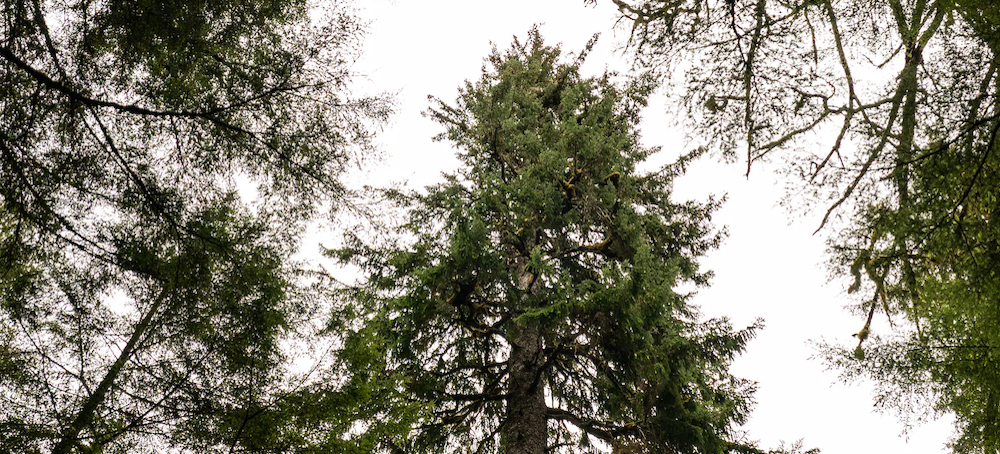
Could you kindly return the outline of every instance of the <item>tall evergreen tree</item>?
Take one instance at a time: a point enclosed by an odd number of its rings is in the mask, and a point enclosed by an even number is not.
[[[456,144],[463,167],[423,194],[389,194],[407,209],[407,220],[393,238],[377,244],[352,235],[343,248],[330,252],[345,262],[357,265],[367,278],[345,292],[345,304],[334,326],[351,329],[339,355],[347,374],[342,394],[364,402],[355,415],[359,422],[343,434],[378,452],[500,452],[504,453],[597,452],[604,446],[619,452],[727,452],[736,448],[730,429],[749,413],[753,383],[731,376],[727,367],[759,326],[734,331],[725,319],[700,320],[696,309],[674,288],[683,283],[706,284],[709,275],[698,270],[696,259],[720,241],[708,221],[718,201],[677,203],[670,200],[670,186],[691,156],[654,172],[636,169],[655,149],[640,148],[637,124],[651,86],[646,79],[623,88],[611,82],[613,75],[585,79],[578,71],[589,47],[570,63],[560,63],[561,49],[546,46],[535,29],[524,43],[516,40],[509,50],[490,54],[481,80],[464,86],[454,106],[438,100],[428,114],[447,129],[440,137]]]
[[[285,451],[308,442],[300,431],[287,428],[297,414],[284,411],[298,382],[286,372],[287,357],[281,347],[310,309],[299,298],[292,255],[303,223],[317,214],[319,205],[338,203],[345,191],[336,179],[344,166],[367,148],[369,125],[386,114],[385,100],[374,98],[351,99],[345,94],[349,67],[362,28],[345,4],[331,3],[325,18],[301,0],[69,1],[10,0],[0,5],[0,452],[207,452],[219,449]],[[241,199],[239,189],[257,187],[256,204]]]
[[[823,222],[838,226],[830,241],[833,269],[851,283],[847,291],[858,295],[859,334],[851,349],[825,348],[828,358],[843,369],[847,378],[870,377],[880,384],[878,403],[920,417],[941,410],[955,413],[958,433],[952,447],[958,452],[996,452],[1000,447],[1000,306],[1000,183],[1000,143],[1000,12],[994,2],[975,0],[798,1],[794,0],[695,0],[674,2],[614,0],[632,24],[634,48],[642,61],[658,67],[682,68],[676,63],[694,58],[699,64],[686,67],[687,91],[682,99],[696,132],[726,156],[745,152],[748,168],[755,160],[779,156],[825,211]],[[871,324],[877,313],[891,328]],[[808,146],[819,138],[823,146]]]

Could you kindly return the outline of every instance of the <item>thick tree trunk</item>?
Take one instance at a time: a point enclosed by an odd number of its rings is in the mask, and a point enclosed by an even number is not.
[[[528,326],[520,325],[511,338],[513,345],[508,362],[508,375],[506,419],[501,430],[501,441],[502,451],[506,454],[544,454],[547,446],[547,408],[544,398],[544,386],[541,382],[540,375],[544,361],[542,336],[537,326]],[[536,278],[527,270],[527,258],[520,258],[516,267],[519,286],[526,296],[531,293],[531,288]]]
[[[506,420],[500,435],[504,454],[544,454],[547,444],[547,429],[546,404],[544,398],[544,387],[538,379],[540,369],[544,361],[541,336],[536,327],[521,327],[521,331],[515,336],[514,343],[508,363],[509,372]]]

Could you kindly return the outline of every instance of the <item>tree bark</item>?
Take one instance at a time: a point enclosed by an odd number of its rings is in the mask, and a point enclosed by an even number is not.
[[[531,325],[518,324],[511,340],[513,344],[508,363],[508,380],[506,417],[501,430],[501,441],[502,451],[506,454],[544,454],[547,446],[547,407],[544,397],[544,387],[539,378],[544,361],[542,336],[539,327]],[[535,276],[528,270],[526,258],[522,257],[518,261],[516,268],[518,283],[526,298],[530,295]]]
[[[509,372],[506,419],[501,432],[501,443],[505,454],[544,454],[547,444],[547,408],[544,398],[544,387],[537,378],[544,361],[542,353],[542,337],[537,327],[522,326],[514,339],[514,343],[508,363]]]

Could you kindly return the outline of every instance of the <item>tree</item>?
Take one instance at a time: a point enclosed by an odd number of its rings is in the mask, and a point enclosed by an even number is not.
[[[0,452],[203,452],[215,450],[281,451],[310,442],[291,425],[304,416],[289,409],[304,378],[290,374],[283,344],[300,331],[298,322],[313,312],[292,256],[303,225],[325,206],[341,205],[347,190],[336,180],[343,167],[367,151],[370,126],[387,114],[385,98],[351,98],[346,94],[350,59],[356,50],[362,27],[345,4],[331,4],[324,18],[304,1],[68,1],[15,0],[3,2],[0,29]],[[256,187],[255,203],[241,196]]]
[[[832,222],[838,230],[830,236],[832,269],[853,281],[847,291],[861,295],[857,309],[866,335],[876,311],[898,323],[891,338],[861,339],[854,352],[825,346],[828,359],[844,369],[846,379],[869,376],[882,385],[878,402],[908,414],[941,411],[954,412],[959,434],[951,446],[958,452],[995,452],[1000,446],[1000,397],[997,393],[1000,309],[998,265],[998,168],[1000,33],[1000,14],[993,3],[974,0],[852,1],[739,0],[662,2],[615,0],[633,26],[632,45],[641,61],[654,67],[681,69],[678,63],[694,57],[698,63],[684,71],[688,89],[682,100],[696,132],[727,157],[745,149],[747,166],[782,149],[791,174],[801,178],[808,194],[827,209],[820,228]],[[818,138],[825,145],[820,150],[809,144]]]
[[[730,429],[748,414],[753,383],[729,375],[728,366],[760,324],[735,332],[724,318],[701,321],[686,295],[673,290],[683,282],[705,285],[709,275],[698,270],[697,258],[720,241],[708,222],[719,201],[676,203],[670,200],[670,182],[681,173],[691,155],[666,168],[646,173],[636,169],[653,150],[638,146],[639,111],[652,87],[647,79],[623,88],[611,82],[613,75],[585,79],[578,72],[589,46],[573,62],[559,63],[560,48],[545,46],[537,30],[531,30],[527,42],[516,41],[507,52],[492,51],[480,81],[466,84],[454,106],[439,100],[427,114],[447,128],[441,137],[457,144],[463,168],[423,194],[390,191],[385,194],[406,209],[405,223],[384,241],[348,236],[344,247],[330,252],[341,261],[358,266],[366,278],[344,291],[344,305],[333,327],[350,331],[339,354],[346,376],[341,393],[364,402],[354,415],[360,421],[342,435],[378,452],[597,452],[602,445],[618,452],[725,452],[746,447],[732,442]]]

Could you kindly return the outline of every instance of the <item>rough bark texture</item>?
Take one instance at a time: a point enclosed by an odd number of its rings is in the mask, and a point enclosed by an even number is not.
[[[501,432],[503,450],[507,454],[544,454],[547,443],[547,431],[546,406],[544,398],[544,388],[538,380],[540,369],[544,361],[542,353],[542,339],[537,329],[533,327],[522,327],[514,339],[514,343],[508,363],[509,373],[506,422]]]
[[[540,379],[541,371],[544,361],[542,336],[537,327],[520,324],[511,339],[513,345],[508,362],[508,386],[506,419],[501,431],[501,443],[504,454],[544,454],[547,446],[547,408],[544,398],[544,388]],[[517,260],[517,273],[519,286],[525,293],[525,298],[530,294],[535,277],[528,269],[527,258],[522,257]]]

